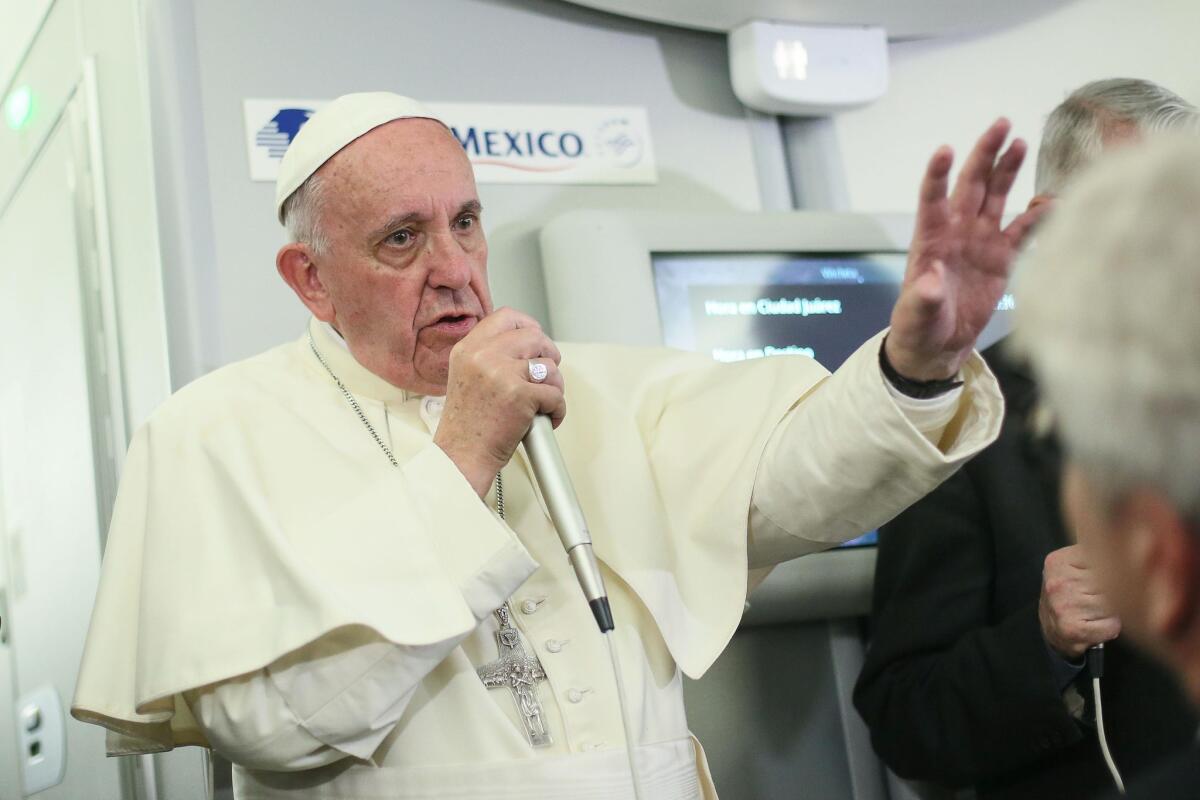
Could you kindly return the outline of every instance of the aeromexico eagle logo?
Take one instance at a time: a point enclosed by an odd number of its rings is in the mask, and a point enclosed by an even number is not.
[[[269,157],[273,159],[281,159],[301,127],[308,121],[316,109],[302,108],[282,108],[256,133],[255,140],[256,146],[265,148]]]

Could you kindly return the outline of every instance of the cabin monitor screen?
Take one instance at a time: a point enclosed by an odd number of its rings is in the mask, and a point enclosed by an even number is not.
[[[657,253],[652,258],[656,294],[664,345],[708,354],[715,360],[728,362],[784,356],[812,357],[833,371],[865,341],[887,325],[902,280],[906,257],[904,253],[774,254],[747,253]],[[1000,304],[991,330],[1007,329],[1012,300],[1007,294]],[[875,543],[874,531],[846,545]]]

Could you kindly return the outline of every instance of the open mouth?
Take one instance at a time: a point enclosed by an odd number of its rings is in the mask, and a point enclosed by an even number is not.
[[[429,326],[436,330],[449,333],[464,332],[469,331],[478,319],[474,315],[466,314],[449,314],[439,318]]]

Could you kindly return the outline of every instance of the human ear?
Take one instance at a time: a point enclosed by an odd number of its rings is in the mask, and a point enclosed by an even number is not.
[[[282,278],[317,319],[331,324],[335,318],[335,309],[328,290],[322,280],[319,268],[310,248],[303,243],[290,243],[285,245],[278,251],[276,259],[277,270]]]
[[[1056,199],[1055,195],[1047,193],[1039,193],[1033,197],[1027,207],[1026,211],[1032,210],[1040,206],[1047,204],[1053,205],[1055,203]]]
[[[1200,595],[1200,538],[1192,531],[1171,502],[1159,492],[1148,489],[1137,489],[1122,503],[1121,522],[1129,539],[1129,566],[1144,592],[1145,625],[1149,633],[1167,645],[1188,633],[1198,613],[1197,600]]]

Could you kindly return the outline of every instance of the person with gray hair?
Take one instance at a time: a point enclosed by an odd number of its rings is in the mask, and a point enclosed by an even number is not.
[[[1125,78],[1113,78],[1088,83],[1073,92],[1050,113],[1044,126],[1035,175],[1035,192],[1042,196],[1054,196],[1061,192],[1071,177],[1112,145],[1122,143],[1145,134],[1180,128],[1196,129],[1196,109],[1185,100],[1166,88],[1146,80]]]
[[[1200,454],[1200,141],[1173,137],[1116,157],[1087,176],[1065,196],[1017,286],[1016,351],[1029,359],[1044,390],[1044,401],[1056,418],[1066,454],[1062,496],[1068,523],[1130,637],[1173,670],[1193,707],[1200,704]],[[1194,744],[1162,771],[1130,789],[1129,797],[1190,798],[1200,793],[1200,762]]]
[[[1027,369],[1008,356],[1004,341],[982,352],[1005,394],[1006,412],[1000,438],[955,476],[882,528],[875,579],[873,641],[855,692],[855,704],[870,727],[875,750],[898,775],[952,789],[971,786],[982,799],[1087,797],[1111,782],[1099,745],[1084,655],[1090,647],[1117,638],[1123,620],[1113,612],[1082,550],[1071,542],[1058,509],[1058,451],[1054,440],[1038,435],[1037,386]],[[1169,90],[1148,81],[1122,78],[1091,82],[1071,93],[1047,118],[1040,148],[1033,206],[1048,207],[1076,173],[1112,149],[1128,147],[1163,129],[1196,129],[1197,110]],[[1196,718],[1161,669],[1118,640],[1108,645],[1104,708],[1111,748],[1121,771],[1131,775],[1152,765],[1164,748],[1176,748],[1195,734]]]

